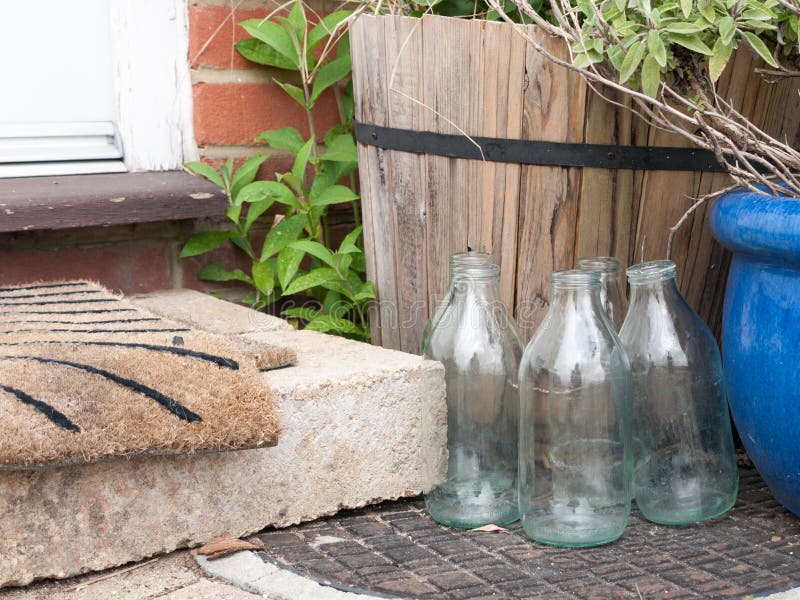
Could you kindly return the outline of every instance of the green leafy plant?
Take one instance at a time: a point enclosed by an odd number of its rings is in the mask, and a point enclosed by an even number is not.
[[[365,262],[361,239],[360,212],[354,174],[357,167],[357,153],[352,131],[353,108],[350,53],[346,26],[350,11],[337,11],[310,25],[301,1],[296,0],[288,15],[271,15],[263,20],[253,19],[240,24],[252,37],[239,42],[236,49],[248,60],[282,70],[287,77],[275,78],[275,83],[304,110],[309,134],[306,138],[293,126],[263,132],[257,138],[273,149],[290,153],[294,158],[292,169],[267,181],[254,180],[267,155],[254,156],[235,171],[230,159],[217,170],[201,162],[188,163],[185,167],[223,188],[228,198],[228,228],[195,234],[183,247],[181,258],[203,254],[229,242],[246,254],[252,264],[249,274],[240,269],[228,270],[220,264],[208,264],[198,273],[201,279],[215,281],[239,281],[254,288],[242,301],[260,310],[283,298],[282,315],[305,322],[305,328],[368,341],[368,307],[375,297],[373,286],[365,277]],[[320,144],[313,111],[322,94],[332,89],[342,122],[326,132]],[[332,245],[328,219],[330,205],[351,204],[355,226],[336,247]],[[281,210],[261,243],[255,228],[276,205]],[[299,295],[309,300],[300,306],[287,306],[286,299]]]

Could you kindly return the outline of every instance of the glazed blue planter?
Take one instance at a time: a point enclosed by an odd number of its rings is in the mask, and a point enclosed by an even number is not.
[[[733,252],[723,310],[722,352],[727,387],[733,418],[745,448],[778,502],[800,517],[800,199],[777,197],[741,191],[728,194],[718,199],[711,211],[710,227],[718,241]]]

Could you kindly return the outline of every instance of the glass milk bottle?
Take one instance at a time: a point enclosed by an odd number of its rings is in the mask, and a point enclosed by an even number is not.
[[[425,353],[425,357],[442,362],[445,368],[447,407],[448,465],[445,480],[425,495],[426,508],[435,520],[445,525],[468,528],[491,524],[508,524],[518,519],[517,502],[518,413],[519,401],[517,381],[521,344],[516,328],[500,298],[498,288],[499,268],[490,262],[472,262],[453,270],[452,293],[440,317],[434,324]]]
[[[676,283],[674,261],[663,260],[637,264],[627,270],[631,293],[630,306],[620,334],[631,364],[632,374],[634,450],[634,492],[637,505],[644,517],[653,522],[673,525],[699,522],[721,515],[730,509],[735,501],[738,487],[738,476],[720,355],[716,342],[711,332],[683,298]]]
[[[519,500],[521,521],[526,534],[536,541],[557,546],[583,547],[608,543],[618,538],[628,524],[630,510],[631,462],[630,369],[625,353],[601,303],[599,274],[591,271],[567,270],[552,273],[552,301],[544,320],[525,350],[520,366],[520,429]]]
[[[614,257],[600,257],[587,257],[579,259],[577,264],[579,269],[599,272],[601,279],[601,286],[600,290],[601,302],[616,331],[620,331],[627,309],[627,303],[622,273],[622,264],[620,260]]]
[[[435,325],[448,305],[453,293],[453,283],[454,277],[460,268],[472,265],[491,264],[491,256],[489,253],[474,251],[467,251],[454,254],[450,256],[449,263],[450,281],[444,296],[440,299],[425,326],[422,334],[421,351],[423,355],[429,342],[432,330]]]

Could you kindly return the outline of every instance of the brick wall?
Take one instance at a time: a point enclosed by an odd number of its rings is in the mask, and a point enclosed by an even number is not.
[[[124,293],[136,293],[175,287],[215,290],[224,289],[232,285],[198,282],[195,274],[207,262],[217,262],[249,269],[248,263],[233,248],[221,248],[209,255],[182,260],[177,257],[183,244],[194,232],[214,228],[216,224],[208,220],[195,220],[112,227],[0,234],[0,285],[5,285],[52,279],[91,278]],[[291,125],[307,135],[303,111],[272,80],[279,71],[247,63],[234,49],[233,43],[247,35],[237,23],[250,18],[263,18],[274,6],[264,0],[244,0],[235,2],[237,9],[232,12],[230,0],[189,0],[189,55],[193,88],[195,136],[201,160],[215,166],[232,156],[237,166],[252,155],[268,151],[253,140],[260,131]],[[338,121],[334,97],[329,93],[317,103],[315,117],[321,134]],[[270,157],[261,168],[260,177],[267,178],[291,168],[292,158],[285,153],[270,151]],[[332,231],[347,232],[353,219],[346,211],[331,215]]]
[[[237,10],[232,11],[229,2],[217,0],[193,0],[189,7],[190,36],[189,53],[192,63],[195,136],[202,160],[214,165],[232,156],[239,162],[266,149],[254,141],[255,136],[265,130],[294,125],[303,135],[309,135],[303,110],[273,82],[273,77],[287,78],[287,73],[278,70],[249,63],[236,52],[233,46],[235,42],[248,36],[237,23],[250,18],[264,18],[269,9],[251,7],[267,5],[265,1],[245,0]],[[326,93],[315,106],[315,121],[320,135],[339,120],[333,93]],[[270,151],[271,156],[262,169],[261,175],[270,176],[276,171],[287,171],[291,165],[290,155]]]

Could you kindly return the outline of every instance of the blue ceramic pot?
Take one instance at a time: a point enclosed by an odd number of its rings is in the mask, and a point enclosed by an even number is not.
[[[727,284],[723,313],[722,352],[727,388],[734,421],[747,451],[777,500],[800,517],[800,198],[782,198],[742,191],[728,194],[718,199],[711,211],[710,225],[714,236],[733,253]]]

